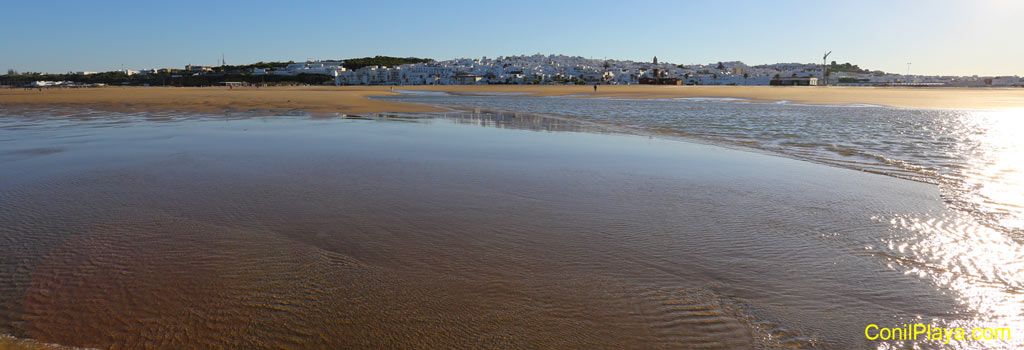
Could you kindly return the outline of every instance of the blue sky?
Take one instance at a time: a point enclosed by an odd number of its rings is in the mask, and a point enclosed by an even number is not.
[[[190,64],[214,65],[224,53],[229,64],[263,61],[345,58],[380,55],[428,57],[438,59],[544,53],[649,61],[656,54],[661,61],[686,64],[738,60],[751,64],[786,62],[819,62],[823,51],[833,50],[830,60],[854,63],[866,68],[905,73],[910,61],[912,74],[1001,75],[1024,75],[1024,1],[1003,0],[961,1],[727,1],[519,1],[507,2],[473,1],[336,1],[175,1],[171,2],[4,0],[0,6],[6,32],[0,39],[0,70],[57,72],[174,67]]]

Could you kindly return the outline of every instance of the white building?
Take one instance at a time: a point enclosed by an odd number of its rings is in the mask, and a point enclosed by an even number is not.
[[[401,65],[392,67],[369,66],[353,70],[346,69],[341,61],[313,61],[292,64],[277,70],[254,69],[253,74],[278,74],[282,75],[319,74],[333,76],[336,85],[358,85],[381,84],[404,85],[456,84],[625,84],[638,84],[641,78],[648,77],[678,79],[685,84],[702,85],[769,85],[774,77],[812,77],[822,80],[822,65],[812,63],[780,63],[750,66],[739,61],[718,62],[709,64],[677,65],[664,62],[645,62],[593,59],[575,56],[537,54],[488,58],[461,58],[444,61]],[[865,85],[930,84],[961,86],[1022,86],[1020,77],[967,77],[909,76],[873,71],[869,72],[831,72],[828,84],[836,84],[841,79]],[[476,76],[470,81],[469,75]]]
[[[336,61],[311,61],[303,63],[296,63],[288,64],[284,69],[271,71],[270,74],[281,75],[287,75],[292,76],[300,74],[311,74],[334,75],[334,71],[345,71],[345,67],[342,67],[342,62]],[[263,74],[267,74],[266,70],[263,70]]]

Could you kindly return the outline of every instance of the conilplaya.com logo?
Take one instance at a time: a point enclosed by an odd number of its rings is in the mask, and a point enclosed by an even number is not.
[[[975,340],[980,341],[1009,341],[1011,337],[1011,331],[1009,327],[999,328],[950,328],[936,327],[929,324],[906,324],[896,327],[881,327],[875,324],[868,324],[864,330],[865,337],[870,340],[883,341],[893,340],[908,341],[939,341],[947,344],[953,341]]]

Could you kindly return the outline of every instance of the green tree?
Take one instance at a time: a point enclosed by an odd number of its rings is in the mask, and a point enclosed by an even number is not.
[[[384,56],[376,56],[374,57],[369,57],[349,59],[342,60],[344,68],[353,70],[368,66],[375,66],[392,67],[404,64],[429,63],[434,61],[433,59],[425,58],[407,57],[403,58]]]

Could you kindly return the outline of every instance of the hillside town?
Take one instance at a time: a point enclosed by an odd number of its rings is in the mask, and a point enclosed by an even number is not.
[[[824,82],[822,64],[782,63],[750,66],[738,61],[691,65],[679,65],[658,61],[656,56],[649,62],[591,59],[575,56],[537,54],[530,56],[513,56],[473,59],[464,58],[444,61],[401,65],[393,67],[369,66],[349,71],[338,61],[314,61],[292,64],[277,70],[254,70],[254,74],[294,75],[303,73],[333,75],[335,85],[419,85],[494,84],[623,84],[708,85],[860,85],[868,86],[892,85],[983,87],[988,86],[1023,86],[1019,76],[990,77],[932,76],[905,75],[849,68],[857,66],[832,64],[827,67],[828,80]]]
[[[848,63],[839,64],[834,61],[827,65],[810,63],[777,63],[751,66],[739,61],[731,61],[689,65],[660,62],[656,56],[649,62],[596,59],[575,56],[535,54],[492,58],[463,58],[441,61],[424,60],[420,62],[388,66],[368,65],[352,69],[343,61],[323,61],[315,60],[278,66],[225,71],[216,66],[187,65],[184,69],[121,70],[124,75],[173,74],[171,78],[194,76],[224,76],[247,77],[245,82],[224,81],[220,84],[253,84],[266,81],[267,75],[279,81],[298,76],[322,76],[314,83],[340,85],[409,85],[508,84],[614,84],[622,85],[641,84],[676,85],[812,85],[865,86],[938,86],[961,87],[1022,87],[1024,83],[1019,76],[933,76],[900,74],[864,69]],[[35,86],[48,86],[75,83],[69,82],[37,81]],[[68,72],[77,75],[97,74],[93,72]]]

